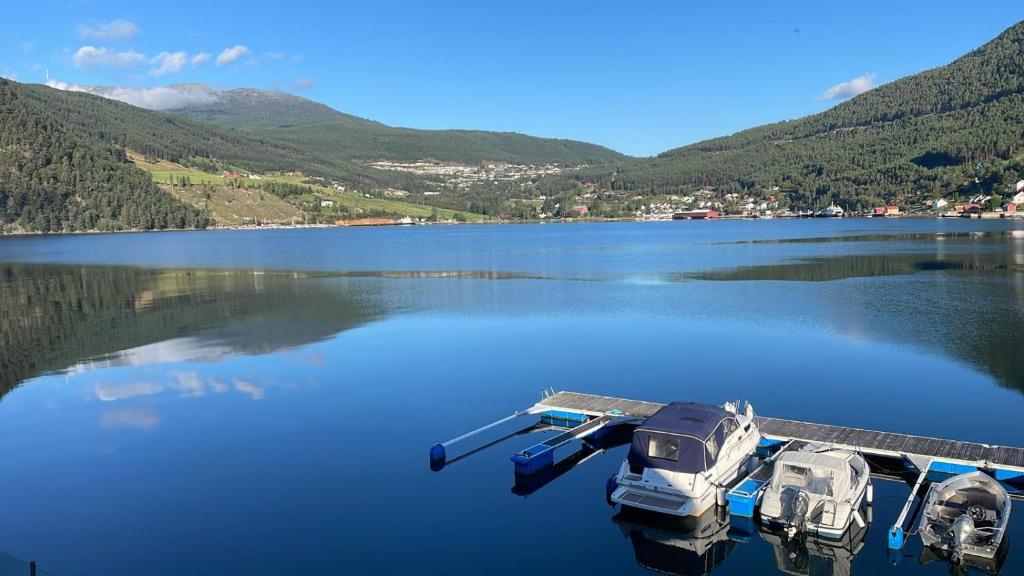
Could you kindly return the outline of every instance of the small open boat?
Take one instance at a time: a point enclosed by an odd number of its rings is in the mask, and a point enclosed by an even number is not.
[[[870,469],[862,456],[847,450],[812,444],[802,449],[782,452],[775,461],[772,480],[767,486],[762,497],[760,512],[762,524],[783,528],[789,538],[804,534],[833,539],[840,539],[854,521],[863,528],[865,523],[860,511],[866,500],[870,500]]]
[[[966,556],[993,558],[999,550],[1011,512],[1011,502],[1009,496],[1000,483],[982,472],[972,472],[953,477],[943,482],[932,485],[927,494],[919,527],[920,536],[924,545],[949,552],[951,562],[961,564]]]

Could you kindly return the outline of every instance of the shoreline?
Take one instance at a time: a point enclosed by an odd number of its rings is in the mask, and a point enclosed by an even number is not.
[[[748,216],[729,215],[700,219],[674,219],[670,217],[650,218],[579,218],[557,219],[509,220],[498,219],[469,222],[431,222],[371,224],[321,224],[222,226],[214,226],[202,228],[146,229],[114,230],[92,230],[49,232],[0,232],[0,238],[13,238],[43,236],[64,236],[178,232],[201,232],[263,230],[382,228],[405,227],[440,226],[516,225],[527,224],[562,224],[640,222],[749,221],[795,220],[914,219],[960,220],[1024,220],[1024,214],[1006,214],[994,213],[990,217],[955,217],[938,214],[905,214],[881,217],[861,216],[848,216],[831,218],[816,217],[777,216],[768,218]]]

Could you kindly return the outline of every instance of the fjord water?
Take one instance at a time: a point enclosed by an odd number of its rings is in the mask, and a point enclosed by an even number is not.
[[[427,463],[427,447],[533,404],[544,387],[659,401],[748,399],[765,415],[1024,447],[1024,222],[878,219],[532,225],[208,232],[0,238],[0,449],[6,470],[0,477],[0,550],[31,559],[53,574],[438,574],[695,573],[694,557],[655,540],[672,540],[673,531],[623,521],[604,503],[604,484],[624,457],[624,446],[599,454],[543,486],[516,486],[508,456],[536,439],[522,435],[432,473]],[[893,567],[884,538],[908,489],[899,483],[879,481],[867,542],[853,560],[854,574],[947,574],[944,564],[920,565],[914,539]],[[790,557],[756,534],[748,543],[720,544],[697,564],[720,574],[772,573]],[[1024,573],[1024,512],[1013,520],[1004,574]],[[832,567],[812,553],[812,571]]]

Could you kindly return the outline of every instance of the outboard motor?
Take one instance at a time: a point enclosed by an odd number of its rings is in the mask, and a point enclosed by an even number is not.
[[[788,516],[786,531],[788,538],[793,538],[796,534],[804,532],[804,527],[806,520],[806,516],[809,509],[809,497],[805,491],[801,490],[790,491],[789,506],[790,512]]]
[[[958,564],[962,562],[964,554],[963,549],[964,545],[971,539],[975,532],[975,525],[973,519],[967,514],[962,514],[955,520],[951,529],[952,543],[953,553],[951,559],[954,563]]]

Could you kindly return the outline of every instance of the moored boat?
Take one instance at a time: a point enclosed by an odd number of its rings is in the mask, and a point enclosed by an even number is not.
[[[949,552],[951,562],[961,564],[966,556],[992,558],[996,555],[1004,536],[1011,512],[1011,502],[1009,496],[1000,483],[982,472],[972,472],[953,477],[931,486],[926,496],[919,528],[922,543],[926,546]]]
[[[678,516],[699,516],[717,503],[724,503],[726,490],[746,471],[760,439],[760,435],[752,406],[748,403],[742,413],[735,404],[729,403],[721,407],[690,403],[676,402],[664,406],[634,431],[630,451],[614,479],[610,499],[615,504]]]
[[[860,510],[865,503],[870,503],[870,469],[863,457],[853,452],[824,445],[811,445],[802,449],[783,452],[777,457],[773,469],[771,482],[767,485],[762,497],[760,509],[761,522],[770,526],[782,528],[790,538],[803,534],[833,539],[841,538],[853,522],[864,528],[865,522]]]

